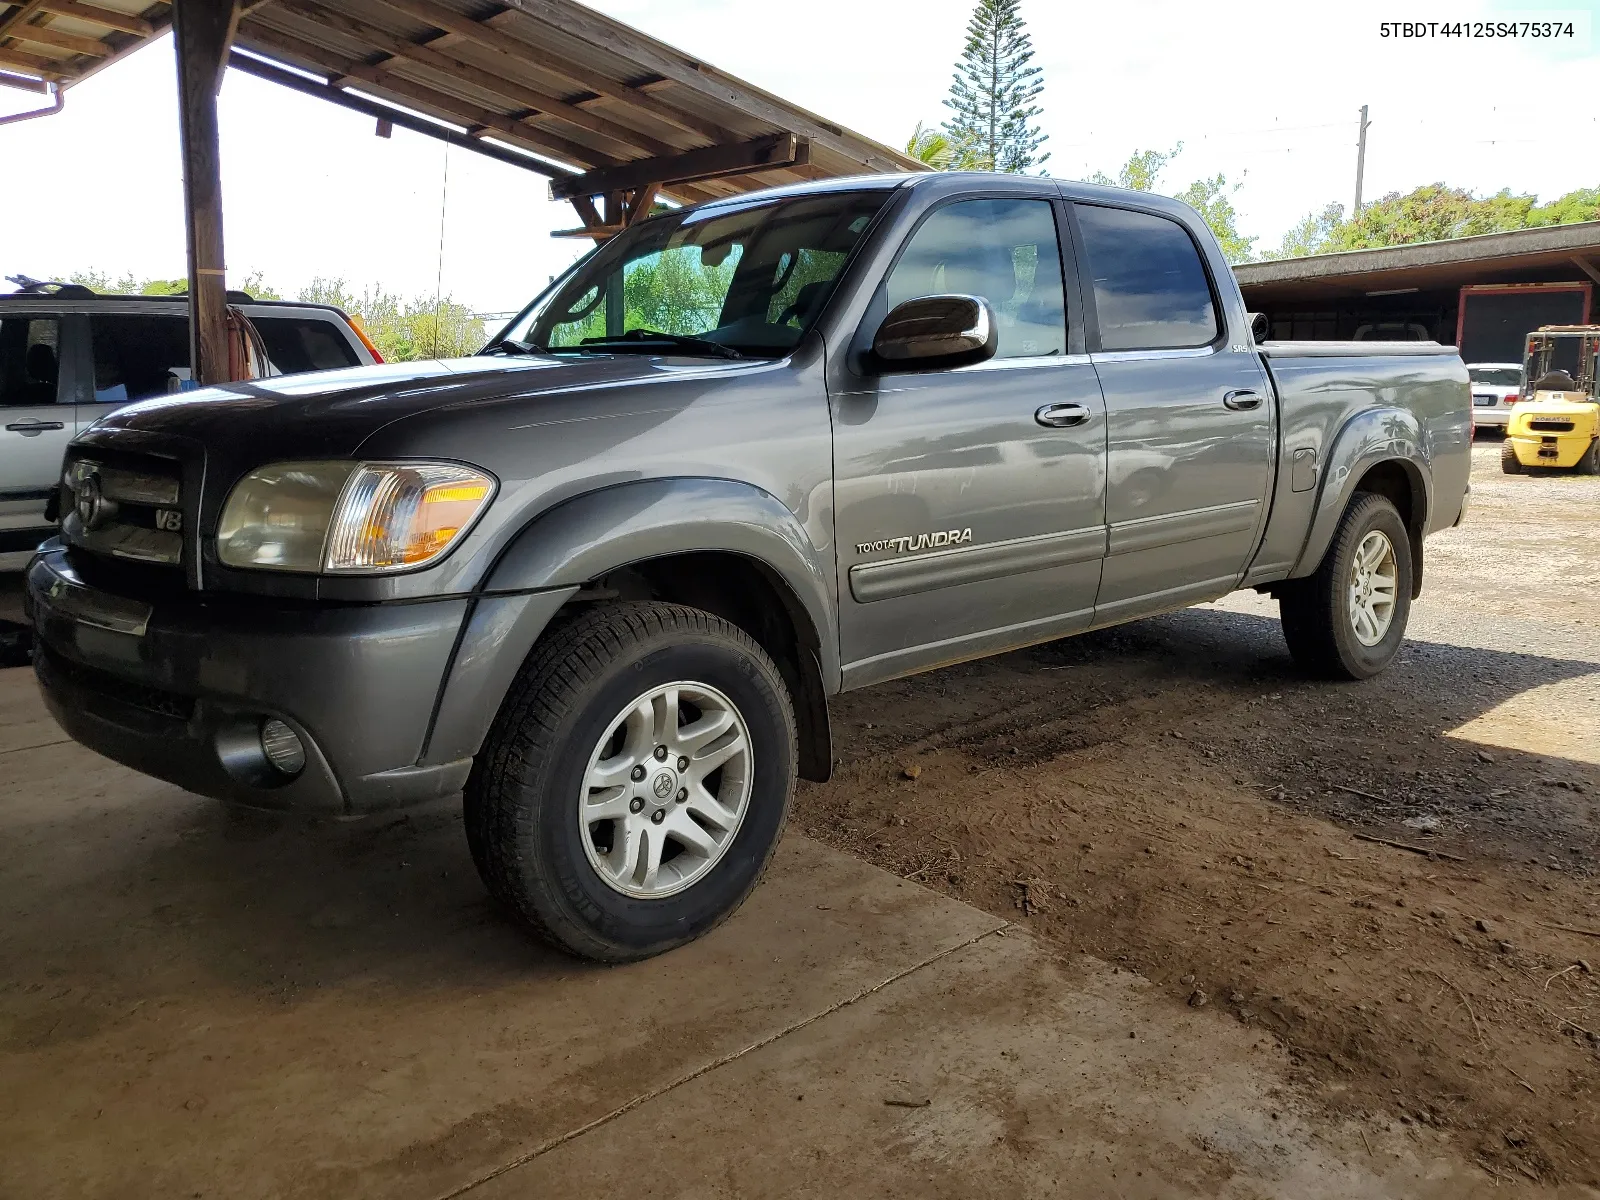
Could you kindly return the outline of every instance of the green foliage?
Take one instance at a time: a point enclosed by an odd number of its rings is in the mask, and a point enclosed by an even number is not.
[[[1137,151],[1120,167],[1118,177],[1114,180],[1098,170],[1086,182],[1109,186],[1118,186],[1134,190],[1148,192],[1154,191],[1158,179],[1167,164],[1181,152],[1184,143],[1180,142],[1171,150],[1164,152],[1155,150]]]
[[[139,280],[129,272],[116,280],[102,270],[76,271],[67,277],[67,282],[84,285],[101,294],[168,296],[186,293],[188,284],[186,278]],[[246,275],[242,283],[235,285],[248,293],[255,299],[270,300],[281,299],[280,295],[265,283],[263,271],[255,270]]]
[[[1242,181],[1230,186],[1225,175],[1220,173],[1212,178],[1197,180],[1173,195],[1199,212],[1219,241],[1228,262],[1235,264],[1250,260],[1256,238],[1243,236],[1237,229],[1237,214],[1231,199],[1243,186]],[[1102,185],[1112,185],[1144,192],[1154,192],[1165,167],[1182,152],[1183,143],[1179,142],[1170,151],[1144,150],[1134,152],[1122,166],[1115,181],[1099,170],[1086,181]]]
[[[1202,216],[1216,237],[1228,262],[1234,265],[1248,261],[1251,257],[1256,238],[1242,236],[1237,229],[1237,214],[1230,199],[1243,186],[1242,181],[1229,187],[1225,175],[1220,173],[1213,177],[1195,181],[1182,191],[1176,194],[1175,198],[1191,206]]]
[[[1321,248],[1328,244],[1333,232],[1344,221],[1344,210],[1342,204],[1330,203],[1320,211],[1309,213],[1286,233],[1278,250],[1265,252],[1263,258],[1269,260],[1309,255],[1321,252]]]
[[[129,273],[116,280],[106,273],[96,270],[74,271],[68,275],[65,281],[87,287],[98,293],[107,294],[139,294],[144,284]]]
[[[387,361],[458,357],[474,353],[487,341],[483,321],[448,295],[438,298],[422,296],[406,300],[377,286],[367,286],[357,296],[345,279],[317,277],[296,296],[302,302],[336,305],[356,320]]]
[[[1034,120],[1043,110],[1033,103],[1043,90],[1041,68],[1031,65],[1033,54],[1031,39],[1019,14],[1020,0],[979,0],[967,27],[967,39],[945,103],[953,112],[943,129],[955,156],[969,158],[972,169],[1017,173],[1045,162],[1049,155],[1037,154],[1046,138]]]
[[[937,170],[979,170],[977,157],[971,146],[959,147],[944,130],[927,129],[919,122],[905,148],[907,154]]]
[[[1534,195],[1512,193],[1508,188],[1480,199],[1467,190],[1436,183],[1419,187],[1406,194],[1390,193],[1364,206],[1358,217],[1346,218],[1342,206],[1333,203],[1305,217],[1286,234],[1280,247],[1265,257],[1275,259],[1440,240],[1528,228],[1553,226],[1600,219],[1600,188],[1577,189],[1541,206]]]

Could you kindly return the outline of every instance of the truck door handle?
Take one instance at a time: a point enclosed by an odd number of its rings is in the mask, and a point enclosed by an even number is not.
[[[1224,406],[1231,410],[1239,411],[1252,410],[1259,407],[1263,401],[1263,396],[1252,390],[1242,389],[1228,392],[1223,399]]]
[[[1069,427],[1081,424],[1089,419],[1090,413],[1085,406],[1074,403],[1061,403],[1042,406],[1035,411],[1035,419],[1038,424],[1049,427]]]
[[[48,422],[32,420],[8,424],[4,427],[7,431],[20,433],[24,436],[36,436],[45,431],[63,430],[64,426],[63,422]]]

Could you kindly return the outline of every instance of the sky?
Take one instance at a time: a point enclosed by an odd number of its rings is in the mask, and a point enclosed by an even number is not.
[[[1219,173],[1242,185],[1234,196],[1241,230],[1268,250],[1306,212],[1353,199],[1358,108],[1370,106],[1365,198],[1441,180],[1485,195],[1506,187],[1549,199],[1577,187],[1599,185],[1600,99],[1593,85],[1599,49],[1590,37],[1600,0],[1565,10],[1513,0],[1408,0],[1407,5],[1351,0],[1340,6],[1252,1],[1203,5],[1186,0],[1124,0],[1120,4],[1022,1],[1042,77],[1048,173],[1068,179],[1115,170],[1135,150],[1184,148],[1160,180],[1166,192]],[[379,140],[370,119],[230,70],[220,97],[227,263],[231,284],[254,272],[289,297],[318,275],[430,299],[438,290],[482,313],[517,309],[587,245],[547,236],[577,223],[570,205],[549,202],[544,178],[404,130]],[[172,279],[185,271],[174,71],[170,39],[164,38],[67,92],[63,113],[0,128],[0,273],[52,278],[80,270]],[[594,0],[591,6],[864,135],[902,146],[918,122],[938,124],[973,0],[808,0],[803,9],[756,0]],[[1573,21],[1577,36],[1556,42],[1381,37],[1382,21],[1526,20]],[[35,94],[0,88],[0,113],[35,107]]]

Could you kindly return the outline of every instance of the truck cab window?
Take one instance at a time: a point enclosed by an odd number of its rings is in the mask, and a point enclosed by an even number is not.
[[[0,321],[0,406],[15,407],[46,405],[56,402],[60,363],[59,340],[59,322],[53,317],[14,316]]]
[[[1177,222],[1150,214],[1104,206],[1078,204],[1076,211],[1087,265],[1092,276],[1102,350],[1107,352],[1201,347],[1209,344],[1218,336],[1219,326],[1214,299],[1199,252],[1188,232]]]
[[[128,402],[179,390],[179,380],[186,377],[189,367],[189,335],[187,318],[135,313],[94,314],[91,319],[94,372],[94,401],[100,403]]]
[[[1060,254],[1052,204],[1046,200],[1014,199],[976,199],[954,202],[934,211],[913,234],[886,282],[888,308],[926,295],[959,294],[982,296],[996,312],[1000,329],[997,358],[1066,354],[1066,318]]]

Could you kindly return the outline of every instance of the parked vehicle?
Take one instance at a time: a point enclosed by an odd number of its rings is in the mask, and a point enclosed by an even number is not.
[[[1432,341],[1431,336],[1426,326],[1415,322],[1389,322],[1383,323],[1364,324],[1357,327],[1353,334],[1354,341],[1402,341],[1413,342]]]
[[[1520,398],[1522,382],[1522,368],[1520,364],[1480,363],[1467,366],[1471,386],[1472,404],[1472,418],[1475,431],[1480,428],[1498,428],[1504,430],[1514,406]]]
[[[1569,469],[1586,476],[1600,474],[1600,384],[1597,380],[1597,359],[1600,355],[1600,326],[1546,326],[1528,335],[1524,375],[1524,394],[1508,424],[1501,460],[1503,472],[1518,475],[1531,467]],[[1575,374],[1559,366],[1562,362],[1575,362]]]
[[[1290,651],[1311,673],[1341,680],[1370,677],[1394,658],[1420,585],[1424,537],[1464,515],[1471,429],[1467,372],[1453,349],[1430,343],[1256,343],[1229,265],[1202,219],[1185,205],[1153,195],[1018,176],[939,174],[833,180],[713,202],[634,224],[561,277],[477,357],[323,373],[126,408],[77,437],[67,453],[61,533],[31,563],[27,595],[41,638],[34,665],[50,708],[73,737],[119,761],[211,797],[353,814],[465,792],[465,836],[488,888],[523,924],[572,953],[615,962],[650,955],[698,936],[733,912],[762,874],[783,828],[796,778],[827,779],[832,763],[827,700],[833,693],[1257,588],[1278,597]]]
[[[101,295],[79,285],[42,284],[28,279],[20,292],[0,295],[0,511],[0,570],[21,570],[37,546],[55,530],[44,511],[59,474],[66,445],[74,435],[125,403],[190,389],[187,298]],[[273,375],[374,363],[382,360],[342,311],[331,306],[256,300],[236,291],[230,297],[244,376]]]

